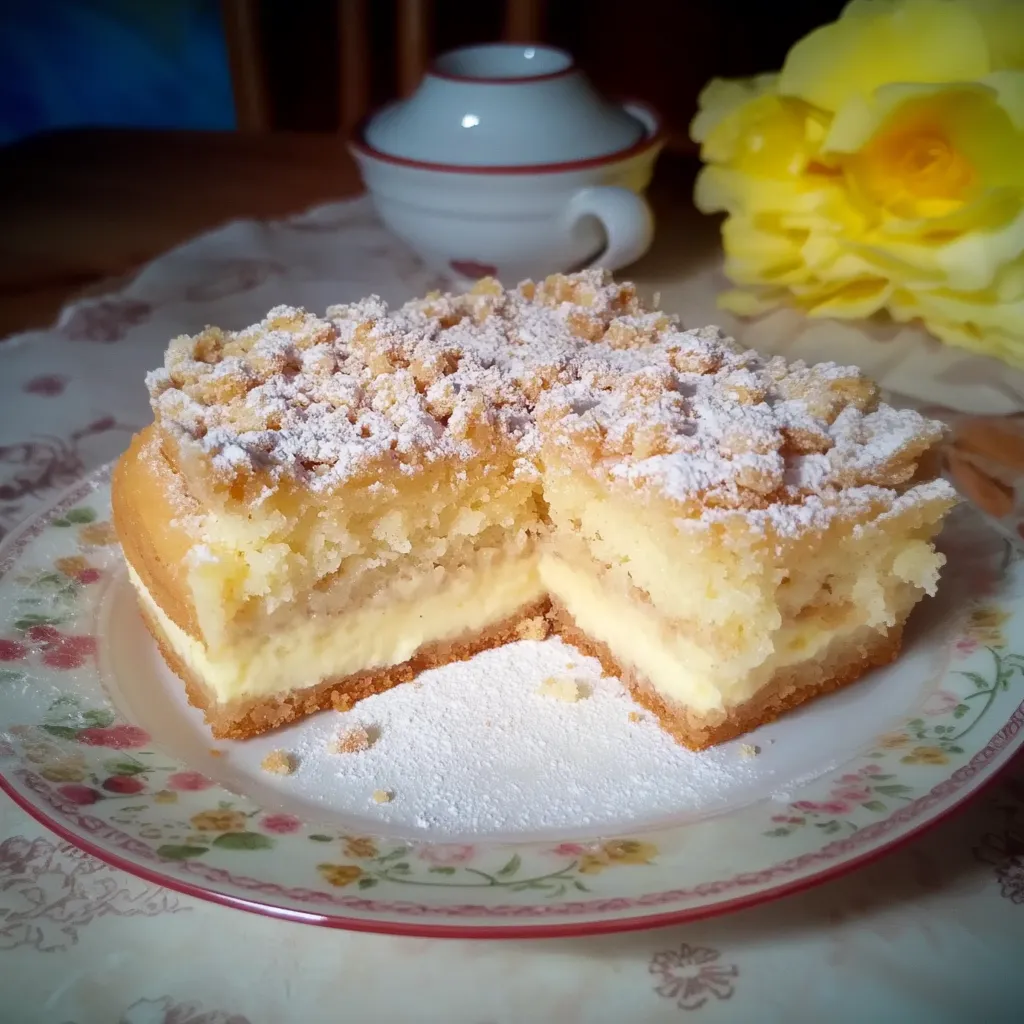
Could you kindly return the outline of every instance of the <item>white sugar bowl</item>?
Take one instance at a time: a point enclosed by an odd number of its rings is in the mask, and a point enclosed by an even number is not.
[[[650,247],[654,219],[643,195],[662,144],[656,114],[640,104],[613,105],[599,97],[565,52],[550,47],[495,44],[454,50],[437,60],[412,98],[389,105],[358,128],[349,144],[379,212],[389,229],[409,244],[431,268],[462,281],[492,274],[508,284],[589,265],[615,270],[634,261]]]

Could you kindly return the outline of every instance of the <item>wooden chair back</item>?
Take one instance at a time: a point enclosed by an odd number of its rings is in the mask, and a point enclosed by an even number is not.
[[[274,128],[272,97],[267,75],[266,44],[261,23],[259,0],[220,0],[238,128],[247,132],[269,132]],[[338,130],[346,134],[368,113],[371,103],[371,83],[376,59],[370,37],[369,0],[337,0],[338,54]],[[432,0],[391,0],[395,4],[394,91],[397,96],[406,96],[416,88],[432,56]],[[545,0],[505,0],[502,38],[511,42],[540,41],[543,30]]]

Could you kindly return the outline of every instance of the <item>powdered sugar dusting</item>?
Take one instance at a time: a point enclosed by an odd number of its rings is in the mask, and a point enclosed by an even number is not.
[[[911,411],[896,411],[878,403],[877,388],[854,368],[828,363],[810,367],[742,350],[713,327],[682,331],[675,317],[645,308],[631,284],[616,284],[605,272],[588,271],[504,290],[496,281],[483,280],[466,296],[432,295],[392,310],[377,297],[328,309],[324,319],[281,305],[259,324],[238,333],[209,328],[195,337],[176,339],[168,349],[165,367],[147,378],[157,422],[225,486],[258,475],[260,495],[282,478],[296,479],[314,490],[329,490],[359,476],[368,481],[390,472],[408,473],[437,460],[467,460],[498,449],[517,452],[516,472],[534,472],[547,461],[575,462],[611,486],[653,490],[677,506],[679,516],[699,522],[706,511],[800,507],[811,496],[824,497],[824,507],[840,511],[845,491],[869,485],[900,491],[912,480],[919,457],[940,439],[942,427]],[[808,516],[777,511],[770,521],[782,533],[802,530]]]
[[[637,817],[703,810],[754,771],[728,747],[694,754],[675,743],[646,711],[638,711],[618,680],[601,677],[599,665],[558,640],[517,642],[479,655],[472,660],[423,673],[416,681],[364,700],[349,713],[322,715],[304,724],[296,751],[300,765],[296,777],[304,792],[318,792],[326,805],[345,804],[392,826],[452,835],[611,827]],[[343,755],[332,752],[329,736],[358,728],[375,731],[375,743],[367,749]],[[583,697],[575,701],[553,700],[542,691],[544,681],[553,677],[575,680]],[[392,794],[391,801],[378,805],[372,794],[382,790]]]

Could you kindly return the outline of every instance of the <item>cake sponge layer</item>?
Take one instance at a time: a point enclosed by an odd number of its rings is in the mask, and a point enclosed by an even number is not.
[[[501,453],[468,464],[445,462],[393,477],[384,467],[380,472],[390,480],[354,483],[331,498],[280,487],[261,503],[248,503],[225,496],[206,506],[193,496],[188,476],[178,468],[158,427],[142,430],[118,464],[113,485],[115,523],[128,561],[158,605],[181,630],[210,652],[244,649],[257,639],[292,629],[297,622],[364,608],[379,616],[387,608],[426,600],[493,566],[533,559],[541,525],[537,508],[539,490],[535,474],[520,473]]]

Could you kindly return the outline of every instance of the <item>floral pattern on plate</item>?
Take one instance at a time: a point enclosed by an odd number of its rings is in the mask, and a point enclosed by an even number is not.
[[[554,842],[435,843],[335,830],[229,792],[206,775],[166,754],[145,728],[123,718],[105,690],[99,665],[104,641],[97,619],[103,592],[122,569],[109,517],[105,472],[81,485],[14,539],[0,565],[0,763],[7,791],[34,813],[70,833],[94,854],[183,891],[296,917],[382,930],[442,933],[446,922],[509,934],[542,934],[549,929],[605,930],[697,916],[763,899],[843,867],[905,836],[970,793],[1016,749],[1024,716],[1024,659],[1013,649],[1020,634],[1019,563],[1013,548],[982,544],[996,559],[974,567],[991,578],[984,600],[969,607],[941,638],[946,663],[939,686],[929,691],[899,729],[888,728],[854,760],[799,787],[783,810],[768,800],[726,815],[631,836],[598,836]],[[686,1006],[685,985],[666,976],[665,985]],[[953,537],[954,544],[970,550],[973,525]],[[731,863],[717,864],[715,847],[734,851]],[[720,999],[727,986],[724,974],[709,990]]]

